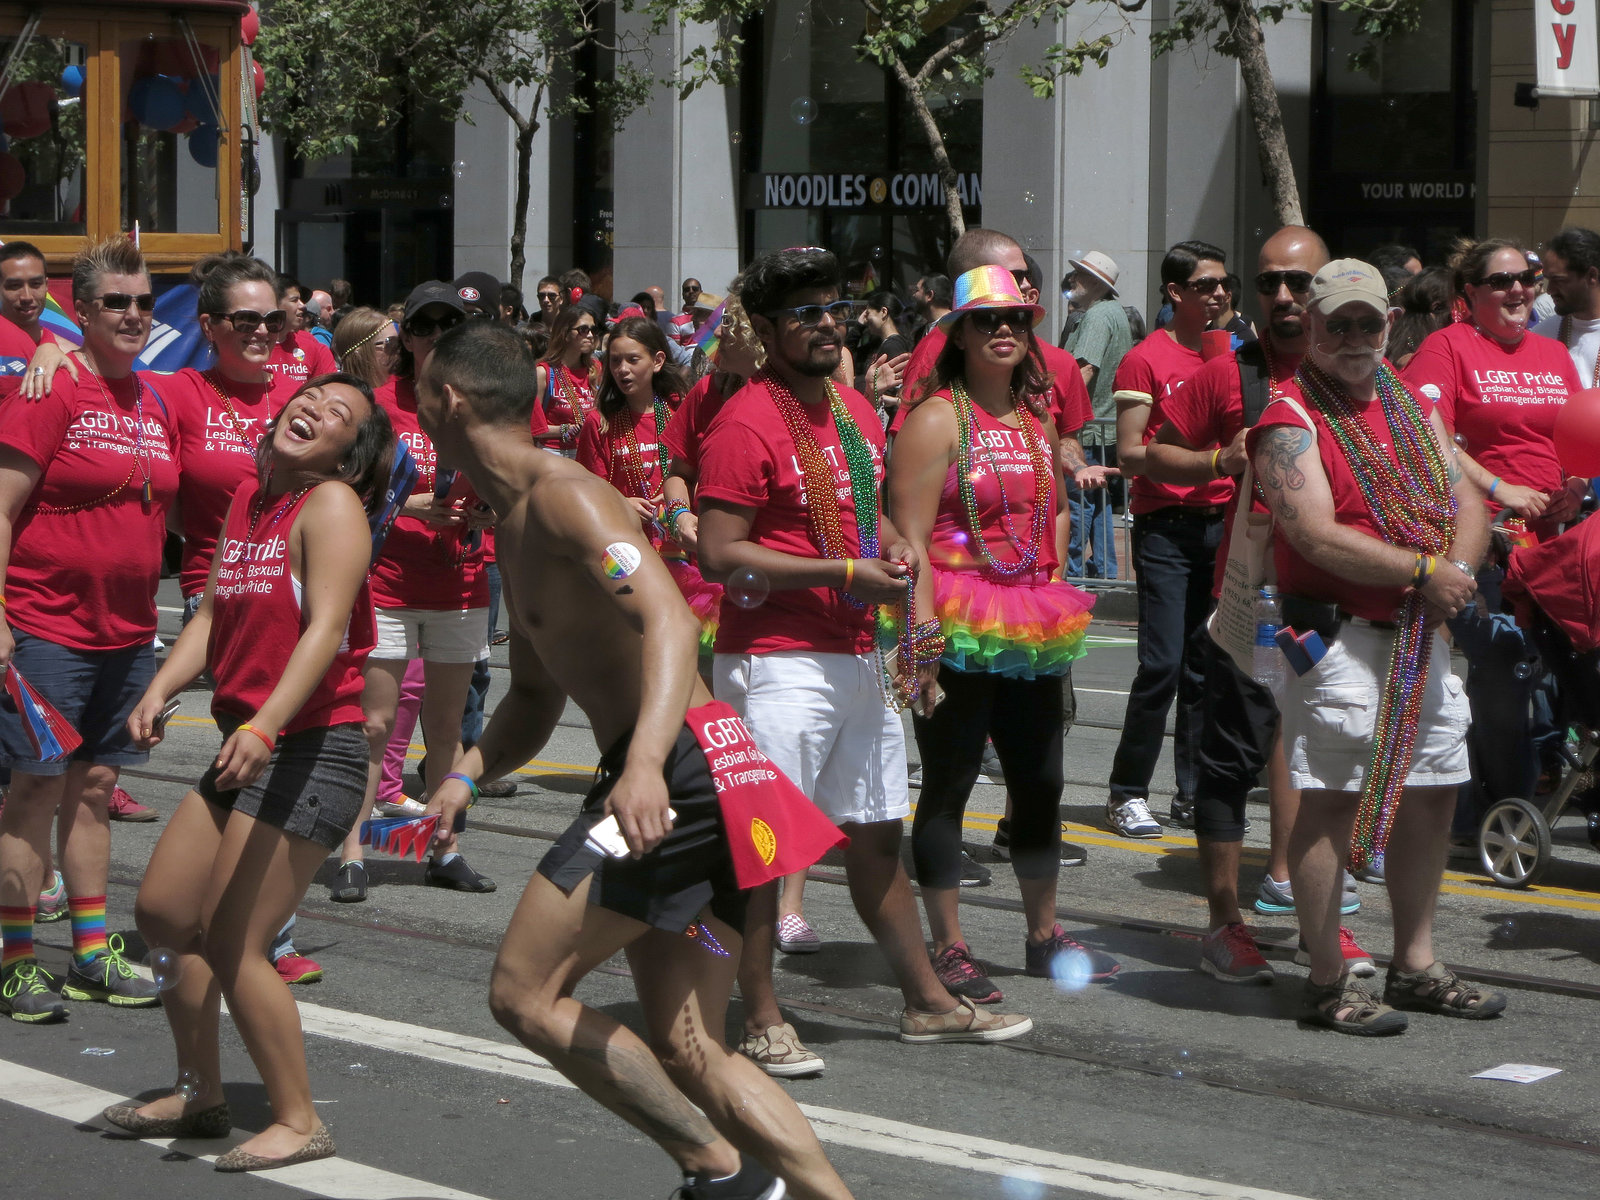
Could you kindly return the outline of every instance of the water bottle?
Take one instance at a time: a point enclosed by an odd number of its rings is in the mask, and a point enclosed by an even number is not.
[[[1285,676],[1285,662],[1282,652],[1276,644],[1276,635],[1282,623],[1281,607],[1275,586],[1262,586],[1253,607],[1255,634],[1252,661],[1252,675],[1256,682],[1267,689],[1275,691],[1283,684]]]

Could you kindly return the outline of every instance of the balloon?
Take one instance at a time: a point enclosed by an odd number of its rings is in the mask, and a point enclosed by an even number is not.
[[[49,132],[51,125],[51,112],[56,100],[56,89],[53,84],[41,81],[26,81],[11,85],[0,100],[0,120],[7,135],[12,138],[31,138]]]
[[[266,84],[264,69],[259,61],[252,61],[252,69],[255,98],[259,103],[265,90]]]
[[[219,137],[218,127],[212,125],[201,125],[188,135],[188,147],[191,158],[199,165],[206,168],[216,168],[218,161]]]
[[[207,81],[199,77],[190,78],[187,82],[185,102],[188,115],[201,124],[217,124],[217,113],[212,96],[220,96],[219,79],[212,75],[209,79],[209,92]]]
[[[68,97],[77,97],[81,95],[86,79],[83,66],[72,64],[63,69],[60,82],[60,88]]]
[[[259,11],[253,6],[241,18],[241,43],[248,47],[254,44],[259,33],[260,25]]]
[[[183,85],[179,79],[164,74],[133,81],[128,93],[128,108],[141,124],[153,129],[169,131],[185,118],[186,109]]]
[[[1585,389],[1571,394],[1556,415],[1553,436],[1558,457],[1565,474],[1587,477],[1600,476],[1600,389]]]
[[[179,135],[187,134],[202,126],[203,122],[192,116],[186,116],[183,120],[173,127],[169,132]]]
[[[26,172],[21,162],[13,155],[7,152],[0,152],[0,200],[8,201],[20,194],[26,184]]]

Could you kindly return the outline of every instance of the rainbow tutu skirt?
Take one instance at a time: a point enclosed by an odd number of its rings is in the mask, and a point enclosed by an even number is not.
[[[942,661],[957,670],[989,673],[1024,679],[1065,674],[1072,661],[1084,655],[1087,631],[1095,597],[1061,580],[997,583],[977,573],[935,570],[936,607],[947,645]]]
[[[711,655],[716,635],[723,590],[722,585],[706,582],[695,565],[683,559],[669,558],[665,562],[687,604],[701,625],[699,648],[700,655]]]

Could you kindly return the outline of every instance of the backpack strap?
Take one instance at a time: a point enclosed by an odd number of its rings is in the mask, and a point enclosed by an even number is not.
[[[1271,400],[1271,379],[1265,353],[1259,342],[1251,342],[1240,348],[1235,355],[1240,377],[1245,427],[1253,427],[1258,423]]]

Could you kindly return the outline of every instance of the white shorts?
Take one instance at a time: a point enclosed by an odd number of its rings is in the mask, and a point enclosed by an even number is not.
[[[1347,620],[1326,656],[1306,676],[1291,676],[1277,697],[1282,720],[1282,733],[1291,781],[1296,788],[1360,792],[1367,773],[1378,706],[1396,633]],[[1442,638],[1431,635],[1429,669],[1406,787],[1454,786],[1471,779],[1466,742],[1471,713],[1460,678],[1452,673],[1449,652]]]
[[[369,657],[375,660],[408,660],[419,657],[429,662],[450,664],[475,662],[488,654],[488,608],[482,607],[463,610],[428,610],[404,608],[377,608],[375,612],[377,636],[376,645]]]
[[[910,812],[904,730],[899,715],[887,708],[880,690],[876,656],[788,651],[753,655],[716,654],[712,670],[715,695],[739,712],[761,750],[836,824],[881,822],[905,818]]]

